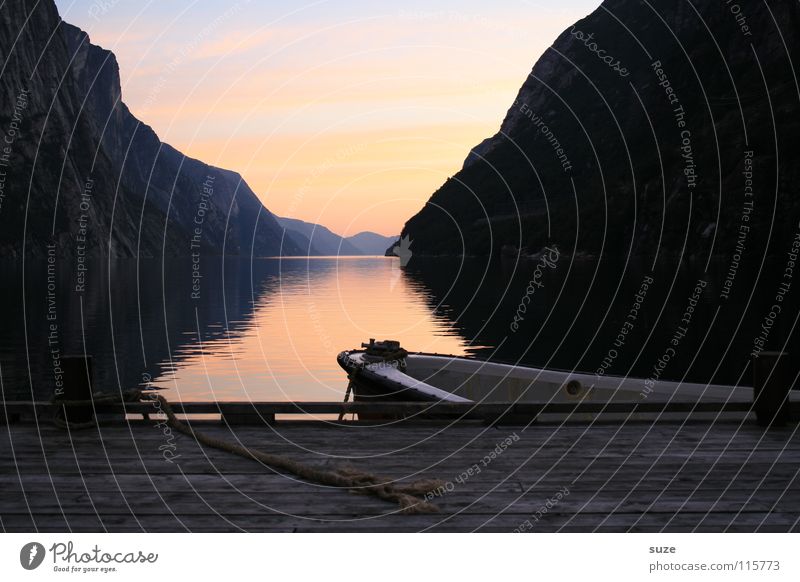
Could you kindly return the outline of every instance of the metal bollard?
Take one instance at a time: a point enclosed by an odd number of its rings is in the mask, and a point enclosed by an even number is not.
[[[63,407],[64,418],[71,423],[84,423],[92,420],[94,413],[91,403],[93,391],[93,368],[92,355],[65,355],[60,358],[63,372],[63,391],[55,396],[55,402],[64,401],[87,401],[86,405],[76,406],[72,405]]]
[[[791,420],[789,398],[789,393],[792,388],[792,379],[789,363],[789,354],[784,352],[762,352],[752,358],[753,370],[753,405],[759,425],[777,427],[783,426]]]

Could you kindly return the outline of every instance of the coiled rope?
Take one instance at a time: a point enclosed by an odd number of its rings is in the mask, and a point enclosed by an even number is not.
[[[322,470],[303,464],[281,455],[268,453],[219,439],[198,431],[189,425],[178,419],[168,401],[159,394],[157,398],[167,418],[170,427],[194,439],[201,444],[258,461],[274,469],[289,472],[306,481],[324,485],[348,489],[357,493],[369,494],[388,501],[396,502],[404,513],[430,513],[438,511],[438,507],[420,498],[443,484],[441,480],[425,479],[402,485],[394,484],[373,474],[352,468],[341,468],[334,471]]]
[[[421,498],[445,484],[439,479],[425,479],[406,484],[396,484],[370,473],[353,468],[340,468],[333,471],[319,469],[293,460],[285,456],[256,450],[211,436],[197,430],[177,418],[169,402],[160,394],[155,396],[167,418],[167,424],[173,429],[196,440],[200,444],[258,461],[274,469],[290,473],[306,481],[323,485],[347,489],[355,493],[372,495],[381,499],[399,504],[402,513],[412,514],[438,512],[438,507]],[[104,404],[141,401],[144,393],[138,389],[116,394],[95,394],[92,400],[57,400],[53,402],[58,405],[54,419],[55,425],[68,430],[91,428],[97,425],[96,419],[82,423],[74,423],[66,420],[65,408],[80,406],[84,407],[100,403]]]

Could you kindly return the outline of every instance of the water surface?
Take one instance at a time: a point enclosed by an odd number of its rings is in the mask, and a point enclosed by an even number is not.
[[[398,261],[382,257],[358,258],[225,259],[207,260],[196,270],[190,260],[93,262],[85,272],[82,292],[73,260],[59,261],[49,275],[47,262],[28,262],[24,270],[20,264],[2,266],[0,353],[6,398],[48,398],[54,391],[53,354],[92,354],[97,390],[110,391],[150,384],[169,389],[170,398],[185,400],[341,400],[347,382],[336,362],[336,355],[373,337],[400,338],[419,349],[463,355],[467,344],[445,316],[430,308],[435,300],[421,284],[402,275]]]
[[[779,282],[779,268],[740,272],[728,296],[722,297],[727,265],[664,264],[656,268],[644,263],[575,260],[564,255],[545,260],[425,259],[414,257],[404,269],[394,257],[257,259],[253,260],[210,258],[194,269],[190,259],[92,262],[80,274],[73,259],[0,264],[0,360],[5,398],[49,398],[54,388],[53,354],[92,354],[96,389],[110,391],[150,384],[167,389],[170,398],[184,400],[341,400],[347,380],[335,356],[371,337],[399,339],[408,350],[468,355],[533,365],[593,372],[732,384],[750,384],[749,358],[769,322],[764,348],[797,351],[797,302],[790,293],[781,301],[782,313],[769,320]]]

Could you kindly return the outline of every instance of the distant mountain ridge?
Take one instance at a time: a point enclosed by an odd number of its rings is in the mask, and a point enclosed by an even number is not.
[[[181,256],[199,252],[211,255],[299,255],[301,246],[288,237],[239,174],[188,157],[161,141],[152,129],[134,117],[122,101],[118,66],[113,53],[91,44],[85,32],[62,21],[52,0],[9,0],[0,5],[0,54],[3,60],[0,88],[0,138],[11,140],[4,154],[0,212],[0,256],[43,255],[55,247],[60,255],[114,256]],[[14,105],[25,100],[24,108]]]
[[[373,232],[365,231],[349,237],[346,239],[361,251],[364,255],[370,255],[383,256],[388,248],[392,245],[399,239],[399,235],[393,236],[385,236]]]
[[[398,237],[388,237],[367,231],[348,237],[343,237],[321,225],[291,218],[276,217],[277,221],[286,231],[289,237],[298,243],[303,255],[316,256],[348,256],[371,255],[383,255],[387,247],[395,241]]]
[[[277,217],[278,223],[288,231],[292,237],[301,242],[303,254],[331,256],[342,255],[357,255],[361,252],[345,239],[323,226],[296,219]]]

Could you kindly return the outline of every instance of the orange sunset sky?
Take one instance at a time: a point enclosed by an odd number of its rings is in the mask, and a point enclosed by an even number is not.
[[[597,1],[567,0],[558,3],[530,2],[318,2],[306,3],[241,1],[233,2],[178,0],[167,2],[116,0],[58,0],[61,17],[87,31],[94,43],[114,51],[120,66],[124,100],[134,114],[155,129],[161,138],[185,153],[208,163],[240,172],[268,209],[276,214],[320,223],[345,236],[367,230],[395,235],[446,178],[458,171],[470,148],[496,131],[534,62],[560,32],[595,8]]]

